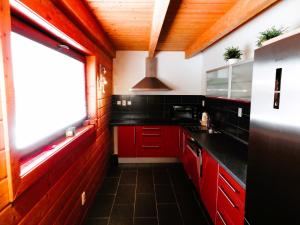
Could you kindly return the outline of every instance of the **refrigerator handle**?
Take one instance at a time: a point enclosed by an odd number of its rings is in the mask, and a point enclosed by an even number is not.
[[[273,108],[275,109],[279,109],[280,99],[281,82],[282,72],[282,68],[277,68],[276,71],[275,81],[274,96]]]

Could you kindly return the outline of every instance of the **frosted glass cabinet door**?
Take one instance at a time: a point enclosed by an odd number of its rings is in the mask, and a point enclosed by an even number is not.
[[[253,66],[253,62],[248,62],[246,63],[234,65],[232,67],[231,88],[230,98],[237,99],[243,99],[250,100],[251,98],[252,75]]]
[[[223,97],[228,97],[228,84],[229,72],[229,68],[227,67],[225,68],[208,72],[207,73],[207,91],[206,95],[208,96]]]

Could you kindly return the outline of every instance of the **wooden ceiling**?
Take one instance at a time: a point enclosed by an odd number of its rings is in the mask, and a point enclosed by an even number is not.
[[[226,27],[226,32],[218,31],[223,34],[215,40],[208,40],[214,42],[227,34],[234,29],[277,1],[279,0],[85,0],[87,4],[113,43],[116,50],[148,50],[150,56],[153,56],[152,50],[185,51],[187,56],[190,57],[207,47],[201,43],[200,37],[217,24],[228,18],[227,14],[246,14],[237,18],[242,20],[236,23],[228,29],[228,23],[226,26],[226,21],[223,22]],[[167,5],[167,12],[163,7],[159,9],[157,6],[159,1],[164,1],[165,8]],[[156,24],[158,24],[159,29],[154,30]],[[253,6],[248,11],[247,5]],[[157,11],[162,10],[161,16]],[[152,35],[156,35],[153,39]],[[242,9],[246,11],[238,10]]]

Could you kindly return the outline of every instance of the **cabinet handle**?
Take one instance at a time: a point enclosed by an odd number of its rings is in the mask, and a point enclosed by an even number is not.
[[[218,210],[217,213],[219,217],[224,225],[228,225],[227,224],[222,216],[219,212]]]
[[[136,144],[136,127],[134,127],[134,144]]]
[[[142,136],[162,136],[159,134],[147,134],[143,133]]]
[[[181,146],[181,141],[180,128],[178,131],[179,143],[178,141],[179,145],[180,146],[178,146],[180,150]]]
[[[142,145],[142,148],[160,148],[160,146],[154,146]]]
[[[227,195],[222,189],[222,188],[219,187],[219,189],[223,194],[233,208],[238,208]]]
[[[227,180],[222,174],[219,174],[219,175],[230,188],[233,192],[238,193],[238,192]]]
[[[151,127],[153,128],[148,127],[144,127],[141,129],[146,130],[160,130],[160,128]]]

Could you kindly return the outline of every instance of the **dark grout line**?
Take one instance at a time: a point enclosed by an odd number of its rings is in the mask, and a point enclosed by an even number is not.
[[[175,190],[174,184],[172,179],[171,178],[170,174],[169,173],[169,169],[167,169],[168,176],[170,180],[171,185],[174,197],[175,197],[175,201],[180,215],[181,219],[183,225],[185,225],[185,224],[181,210],[181,209],[178,202],[177,196]]]
[[[122,169],[118,178],[119,179],[118,182],[116,193],[114,196],[114,198],[110,212],[107,222],[107,225],[111,224],[110,223],[112,213],[115,203],[116,198],[120,183],[121,177],[123,171]]]

